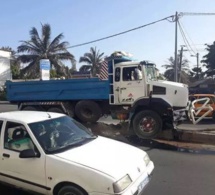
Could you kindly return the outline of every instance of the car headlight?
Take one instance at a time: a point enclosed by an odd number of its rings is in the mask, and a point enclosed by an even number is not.
[[[150,159],[147,153],[144,157],[144,161],[146,165],[147,167],[150,162]]]
[[[118,193],[122,191],[128,187],[132,182],[132,181],[129,175],[128,174],[119,180],[113,183],[113,188],[115,193]]]

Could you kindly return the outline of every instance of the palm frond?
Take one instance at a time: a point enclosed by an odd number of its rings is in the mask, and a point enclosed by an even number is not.
[[[41,39],[36,28],[35,27],[31,27],[33,28],[30,30],[30,39],[32,43],[33,44],[37,47],[39,48],[43,48],[44,49],[42,40]]]
[[[64,37],[63,33],[59,34],[57,37],[56,36],[50,44],[49,49],[51,50],[55,48],[55,47],[59,45],[61,39],[65,38]]]
[[[22,43],[22,45],[18,46],[18,48],[17,49],[19,53],[22,52],[37,53],[41,53],[41,52],[40,48],[37,47],[29,41],[21,41]]]
[[[67,45],[68,47],[69,43],[65,41],[63,42],[62,42],[54,46],[49,48],[49,51],[52,52],[56,52],[63,51],[68,52],[67,49]]]
[[[67,52],[63,52],[65,53],[60,53],[54,54],[53,53],[52,58],[59,60],[74,60],[74,57],[71,53]]]
[[[92,62],[88,57],[84,56],[82,56],[81,58],[80,56],[79,63],[83,62],[88,64],[92,64]]]
[[[51,36],[50,38],[51,34],[51,28],[49,24],[45,24],[43,25],[42,26],[42,42],[45,49],[46,50],[48,49],[50,42],[50,40]]]
[[[39,55],[22,55],[18,57],[18,61],[19,60],[23,63],[27,63],[37,60],[38,56]]]

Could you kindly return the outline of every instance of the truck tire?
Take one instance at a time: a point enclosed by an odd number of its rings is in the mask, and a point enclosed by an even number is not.
[[[48,112],[63,113],[64,113],[63,110],[57,107],[52,107],[48,109]]]
[[[133,123],[133,127],[134,131],[138,137],[142,138],[151,139],[156,137],[162,128],[162,122],[161,117],[155,112],[150,110],[146,110],[138,113],[134,116]]]
[[[87,194],[81,191],[83,190],[79,190],[81,189],[75,187],[71,185],[72,186],[69,185],[65,185],[67,186],[63,186],[59,191],[57,194],[58,195],[71,195],[69,194],[76,195],[84,195]]]
[[[101,109],[97,103],[93,101],[87,101],[83,100],[78,102],[75,107],[75,115],[83,122],[96,122],[101,117],[102,113]]]

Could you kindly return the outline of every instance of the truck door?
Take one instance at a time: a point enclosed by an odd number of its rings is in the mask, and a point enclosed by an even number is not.
[[[136,70],[139,68],[136,66],[130,66],[129,67],[125,67],[119,68],[118,66],[115,70],[115,83],[114,87],[115,101],[120,104],[131,104],[137,99],[141,97],[144,97],[146,93],[146,88],[143,86],[146,86],[144,76],[144,74],[140,75],[142,72],[142,70]],[[119,76],[120,74],[120,78]]]
[[[1,149],[0,154],[1,156],[0,161],[1,175],[5,176],[5,181],[16,186],[33,191],[44,194],[47,192],[45,172],[45,155],[38,150],[25,126],[22,124],[10,121],[7,121],[4,131],[1,135]],[[26,149],[32,149],[40,153],[40,157],[32,158],[20,158],[19,155],[21,151]]]

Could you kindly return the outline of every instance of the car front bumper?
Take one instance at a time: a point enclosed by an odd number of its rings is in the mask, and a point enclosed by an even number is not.
[[[150,163],[148,165],[146,170],[138,177],[136,181],[132,182],[132,184],[122,192],[121,193],[113,194],[114,195],[138,195],[142,193],[145,189],[149,183],[149,180],[150,182],[152,176],[152,172],[154,169],[154,164],[151,160]],[[95,193],[89,193],[89,195],[105,195],[105,193],[97,193],[93,192]],[[109,193],[108,195],[110,195]]]

